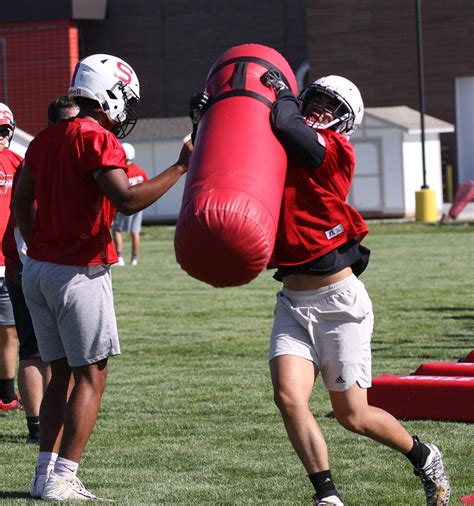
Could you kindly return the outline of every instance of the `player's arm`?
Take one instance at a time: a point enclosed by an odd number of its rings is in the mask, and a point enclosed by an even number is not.
[[[26,244],[28,245],[30,240],[34,221],[35,219],[34,192],[35,184],[31,173],[27,166],[23,166],[17,185],[13,194],[11,208],[15,215],[17,225]]]
[[[152,179],[136,185],[130,186],[128,178],[124,170],[117,168],[107,168],[97,170],[94,174],[97,183],[101,190],[109,199],[119,212],[125,215],[132,215],[144,209],[156,201],[174,185],[187,170],[192,149],[192,144],[189,140],[183,147],[177,162]]]
[[[324,138],[318,134],[315,130],[304,123],[304,119],[299,110],[299,104],[297,99],[282,80],[281,76],[277,71],[271,70],[261,76],[261,80],[263,84],[274,89],[277,99],[273,104],[271,111],[271,122],[274,133],[289,155],[297,158],[310,167],[319,167],[322,163],[324,159],[326,150]]]

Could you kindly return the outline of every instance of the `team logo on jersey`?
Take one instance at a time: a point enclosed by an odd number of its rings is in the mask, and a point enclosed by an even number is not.
[[[340,224],[335,227],[325,232],[325,234],[328,240],[329,240],[339,235],[344,232],[344,228],[342,224]]]
[[[12,186],[13,182],[13,175],[9,174],[6,173],[0,163],[0,194],[7,194]]]

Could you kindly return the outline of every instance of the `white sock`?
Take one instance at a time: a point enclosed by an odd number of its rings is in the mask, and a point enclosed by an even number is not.
[[[42,475],[46,475],[49,471],[54,469],[56,461],[58,457],[58,453],[48,452],[39,452],[37,466],[37,474]]]
[[[76,476],[79,463],[66,459],[62,457],[58,457],[55,464],[54,469],[55,474],[62,477],[67,480],[73,480]]]

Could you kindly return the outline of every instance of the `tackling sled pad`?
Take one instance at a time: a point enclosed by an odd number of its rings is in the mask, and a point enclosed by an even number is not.
[[[474,376],[474,363],[464,362],[434,362],[432,363],[424,363],[419,366],[414,373],[414,375],[443,376]]]
[[[216,61],[207,77],[206,90],[210,97],[198,126],[191,160],[186,179],[181,208],[177,223],[174,242],[177,261],[188,274],[197,279],[217,287],[238,286],[249,282],[267,267],[274,245],[286,173],[287,159],[285,151],[273,133],[270,122],[270,110],[275,98],[275,92],[261,83],[260,78],[268,69],[278,69],[293,92],[297,92],[296,79],[287,61],[274,49],[259,44],[246,44],[231,48]]]
[[[384,375],[374,378],[372,387],[368,389],[368,401],[370,405],[384,409],[397,418],[406,419],[423,419],[468,422],[474,422],[474,377],[425,376],[421,375],[398,376],[388,375]]]

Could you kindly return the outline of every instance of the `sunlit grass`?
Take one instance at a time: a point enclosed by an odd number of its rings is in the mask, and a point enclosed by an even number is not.
[[[80,465],[80,477],[93,492],[122,504],[311,504],[312,489],[288,441],[278,413],[273,403],[266,356],[273,311],[274,295],[279,286],[266,271],[247,286],[217,290],[187,276],[175,262],[172,227],[144,227],[138,266],[113,269],[115,301],[123,355],[110,361],[110,373],[97,426]],[[373,344],[373,376],[384,373],[403,374],[413,372],[422,361],[457,360],[474,348],[474,306],[473,302],[474,226],[442,227],[408,223],[404,224],[372,224],[365,243],[372,250],[371,261],[363,279],[373,300],[376,322]],[[326,392],[318,383],[311,405],[327,438],[335,480],[348,505],[377,506],[424,505],[421,485],[404,457],[373,442],[343,430],[332,416]],[[474,493],[473,452],[474,430],[471,424],[411,420],[405,423],[409,431],[426,441],[434,441],[443,451],[453,487],[453,505],[464,495]],[[23,414],[0,417],[0,502],[25,505],[37,449],[25,444],[26,426]],[[130,246],[126,237],[125,259]]]

